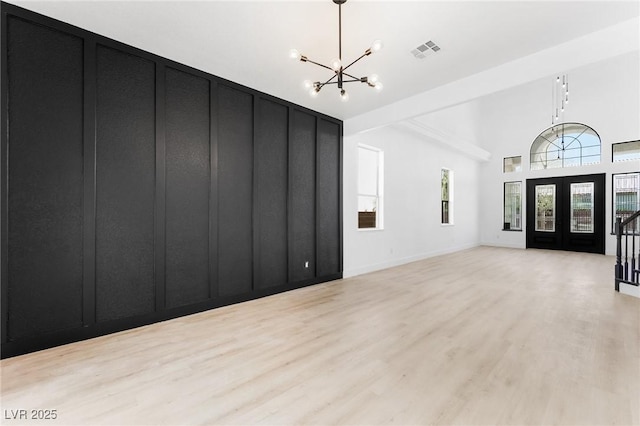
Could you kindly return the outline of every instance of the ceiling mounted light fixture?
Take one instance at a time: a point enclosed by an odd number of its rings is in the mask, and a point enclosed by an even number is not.
[[[552,125],[564,120],[564,113],[569,101],[569,83],[568,74],[565,74],[557,76],[552,86]]]
[[[566,146],[565,145],[565,128],[564,124],[558,124],[561,122],[565,122],[564,117],[565,109],[569,101],[569,83],[568,74],[564,74],[556,77],[552,87],[552,123],[553,127],[551,129],[556,135],[556,140],[560,141],[561,145],[557,146],[558,150],[558,154],[557,159],[561,159],[561,152],[564,159]]]
[[[349,95],[343,87],[344,83],[357,82],[364,83],[378,91],[382,90],[383,86],[376,74],[366,77],[356,77],[346,72],[349,68],[364,57],[380,50],[384,46],[380,40],[375,40],[369,48],[359,57],[347,65],[343,67],[342,58],[342,50],[341,7],[348,0],[332,0],[339,8],[339,41],[338,58],[331,61],[330,66],[321,64],[310,59],[306,56],[300,54],[299,50],[293,49],[290,52],[290,58],[304,62],[309,62],[318,66],[331,70],[334,74],[325,82],[305,80],[304,86],[312,97],[316,97],[321,89],[326,85],[336,84],[339,90],[341,100],[345,102],[349,99]]]

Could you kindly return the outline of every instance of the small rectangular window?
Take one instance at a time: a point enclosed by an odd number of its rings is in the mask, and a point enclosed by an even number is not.
[[[383,229],[382,214],[383,162],[383,152],[376,148],[363,145],[358,145],[358,229]]]
[[[521,165],[522,164],[521,160],[521,156],[515,156],[513,157],[509,157],[503,158],[503,173],[506,173],[519,172],[522,170]]]
[[[626,173],[622,174],[613,174],[613,216],[612,232],[615,232],[615,222],[618,217],[623,221],[640,209],[640,173]]]
[[[521,199],[521,182],[504,182],[504,225],[503,230],[522,230]]]
[[[442,167],[441,172],[441,224],[453,224],[453,171]]]
[[[640,140],[636,141],[632,141],[619,143],[614,143],[612,146],[612,161],[615,162],[632,160],[636,160],[640,159]]]

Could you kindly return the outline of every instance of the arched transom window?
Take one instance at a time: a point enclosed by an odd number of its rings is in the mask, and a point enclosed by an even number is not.
[[[578,123],[563,123],[552,126],[541,133],[532,143],[530,153],[530,170],[539,170],[551,168],[559,168],[600,163],[601,155],[601,141],[599,136],[591,127]]]

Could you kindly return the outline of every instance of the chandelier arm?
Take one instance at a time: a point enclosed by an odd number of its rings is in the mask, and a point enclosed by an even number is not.
[[[319,84],[318,89],[319,90],[326,85],[331,84],[338,84],[338,82],[336,81],[332,82],[333,79],[336,78],[337,74],[334,74],[331,78],[326,81],[326,82]]]
[[[368,56],[367,53],[365,53],[360,56],[360,57],[353,61],[348,65],[347,66],[342,68],[343,71],[347,69],[366,56]]]
[[[344,80],[343,78],[342,83],[355,82],[359,82],[361,81],[360,79]],[[324,83],[321,86],[332,84],[339,84],[339,82],[337,81],[328,81]]]
[[[366,82],[367,81],[362,81],[364,80],[362,79],[367,77],[359,78],[354,76],[347,73],[343,72],[344,75],[353,79],[356,81]]]
[[[307,58],[306,61],[307,62],[314,64],[323,68],[325,68],[331,70],[332,72],[336,72],[335,71],[334,69],[330,67],[316,62]]]

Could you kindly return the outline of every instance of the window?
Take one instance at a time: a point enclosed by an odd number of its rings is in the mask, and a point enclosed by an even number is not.
[[[638,141],[634,141],[618,143],[614,143],[612,146],[612,161],[615,162],[623,161],[634,160],[640,159],[640,140]]]
[[[522,230],[521,203],[521,182],[504,182],[504,225],[503,230]]]
[[[640,173],[627,173],[623,174],[613,174],[613,208],[614,212],[613,217],[612,232],[615,232],[615,223],[618,216],[623,221],[640,209]]]
[[[442,167],[441,172],[441,224],[453,224],[453,171]]]
[[[521,156],[515,156],[513,157],[507,157],[503,159],[503,173],[521,172]]]
[[[358,229],[383,229],[382,214],[383,163],[383,152],[376,148],[363,145],[358,145]]]
[[[530,153],[530,169],[535,170],[599,164],[601,157],[601,141],[597,133],[590,127],[577,123],[564,123],[553,126],[541,133],[532,143]]]

